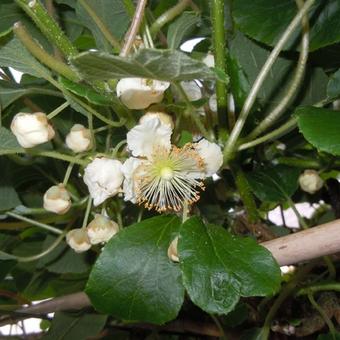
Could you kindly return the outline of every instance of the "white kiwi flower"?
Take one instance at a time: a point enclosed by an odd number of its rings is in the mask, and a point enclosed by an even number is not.
[[[55,133],[52,126],[50,125],[46,115],[43,112],[29,113],[20,112],[15,115],[11,123],[11,130],[16,137],[20,145],[24,148],[31,148],[37,145],[45,143],[52,139],[54,137]]]
[[[82,152],[88,150],[91,146],[92,145],[91,134],[90,130],[84,127],[83,125],[79,124],[74,124],[67,136],[66,137],[66,144],[68,148],[77,153],[78,152]]]
[[[71,205],[71,199],[70,195],[62,183],[58,185],[56,185],[49,188],[44,195],[43,200],[43,205],[45,210],[56,213],[57,214],[64,214],[70,209]]]
[[[101,158],[95,158],[91,163],[87,165],[84,171],[84,175],[83,179],[85,183],[88,187],[90,194],[94,201],[93,202],[95,206],[97,206],[102,203],[108,198],[114,196],[121,191],[121,187],[124,178],[122,170],[122,163],[117,160],[103,157]]]
[[[118,233],[119,227],[117,223],[111,220],[105,216],[100,214],[96,214],[94,219],[90,222],[86,228],[89,239],[91,244],[95,245],[96,244],[103,243],[109,241],[114,235]]]
[[[161,102],[163,99],[164,93],[171,84],[168,82],[155,80],[142,78],[123,78],[117,83],[116,90],[117,95],[125,106],[126,106],[130,109],[144,109],[148,107],[152,104]]]
[[[66,234],[66,241],[69,246],[76,252],[79,253],[84,252],[90,249],[91,247],[90,239],[89,238],[87,232],[85,228],[79,228],[71,230]]]
[[[306,192],[310,194],[314,194],[315,193],[321,189],[324,183],[324,182],[317,171],[310,169],[306,169],[299,177],[299,184],[301,189]]]

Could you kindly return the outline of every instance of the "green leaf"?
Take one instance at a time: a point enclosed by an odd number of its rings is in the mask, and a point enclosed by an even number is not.
[[[340,96],[340,69],[339,69],[330,77],[327,88],[327,96],[331,98],[336,98]]]
[[[79,254],[74,252],[66,243],[60,243],[53,251],[39,260],[37,267],[40,268],[46,268],[49,272],[61,274],[70,273],[83,273],[89,271],[89,266],[86,261],[86,254],[84,253]],[[42,248],[47,249],[55,241],[57,237],[49,235],[45,240]]]
[[[25,47],[17,38],[12,38],[14,39],[7,40],[6,43],[0,45],[0,67],[11,67],[21,72],[26,73],[39,78],[45,78],[50,76],[50,72],[35,59]]]
[[[12,153],[16,153],[23,150],[22,149],[20,145],[19,145],[15,136],[7,129],[3,127],[0,127],[0,155],[5,154]]]
[[[272,294],[277,291],[280,285],[280,269],[268,250],[259,245],[252,239],[233,236],[222,227],[213,225],[206,225],[197,217],[192,217],[182,225],[178,247],[184,285],[192,301],[206,312],[217,314],[226,314],[233,309],[241,296],[264,296]]]
[[[85,340],[95,336],[102,330],[105,325],[108,316],[95,314],[85,314],[81,315],[62,312],[56,312],[52,322],[51,328],[47,331],[49,332],[42,337],[43,340],[54,340],[58,339],[67,340]]]
[[[185,38],[189,36],[195,29],[201,21],[201,18],[194,12],[184,12],[180,17],[169,26],[167,34],[167,40],[169,48],[173,49],[177,49]]]
[[[42,94],[40,95],[60,96],[60,93],[56,91],[38,87],[36,86],[24,86],[8,82],[9,81],[0,80],[0,104],[2,109],[6,108],[15,101],[23,96],[36,95]]]
[[[324,334],[320,334],[317,338],[317,340],[340,340],[340,334],[339,332],[335,332],[335,336],[334,338],[332,333]]]
[[[170,261],[167,255],[168,248],[180,227],[180,220],[175,216],[159,216],[148,219],[124,229],[109,241],[94,266],[87,285],[86,292],[95,308],[103,313],[112,314],[120,318],[130,320],[136,320],[160,324],[164,323],[175,318],[179,311],[183,302],[184,294],[179,267]]]
[[[303,107],[297,109],[295,112],[298,122],[298,126],[300,131],[308,142],[321,151],[325,151],[334,155],[340,155],[340,112],[322,108],[310,107]]]
[[[125,12],[124,2],[120,0],[83,0],[91,9],[95,14],[97,18],[109,33],[118,40],[122,38],[130,23],[130,16]],[[81,1],[77,1],[76,10],[76,15],[82,24],[91,31],[96,41],[97,48],[107,51],[111,51],[112,47],[106,39],[91,15],[84,8]]]
[[[71,81],[65,78],[61,77],[60,78],[60,83],[68,90],[77,95],[85,98],[91,103],[97,105],[107,106],[111,104],[111,102],[110,98],[104,96],[98,93],[88,86],[83,84],[78,84]]]
[[[193,59],[181,52],[172,50],[142,49],[133,55],[128,57],[120,57],[101,52],[85,52],[73,58],[71,62],[78,71],[83,75],[84,79],[93,80],[100,80],[105,81],[116,78],[133,77],[138,77],[168,81],[177,81],[197,79],[215,79],[214,72],[207,67],[203,62]]]
[[[297,12],[296,2],[292,0],[281,0],[279,5],[271,0],[233,0],[233,17],[237,26],[242,32],[263,43],[274,46],[289,24]],[[340,4],[338,0],[317,0],[315,5],[312,7],[310,16],[311,20],[310,47],[312,51],[320,48],[340,41],[340,23],[338,19],[340,14]],[[293,36],[288,45],[289,48],[293,46],[296,47],[297,38],[300,33],[300,29],[298,29]]]
[[[294,194],[298,187],[298,178],[300,173],[299,169],[286,166],[282,165],[276,166],[265,166],[255,170],[247,175],[248,181],[251,188],[255,195],[262,201],[273,202],[275,203],[285,201],[289,198]]]

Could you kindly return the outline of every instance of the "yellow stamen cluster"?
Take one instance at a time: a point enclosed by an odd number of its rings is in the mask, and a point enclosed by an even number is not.
[[[151,159],[145,162],[138,167],[135,174],[136,186],[137,202],[144,205],[149,210],[154,209],[160,212],[171,210],[176,211],[180,211],[184,203],[191,204],[199,200],[199,190],[204,190],[204,185],[202,181],[204,169],[204,162],[192,145],[188,144],[181,148],[173,146],[170,151],[163,148],[159,148],[153,152]]]

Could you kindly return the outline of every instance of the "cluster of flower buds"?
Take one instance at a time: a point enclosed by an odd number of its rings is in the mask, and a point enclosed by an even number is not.
[[[92,245],[108,242],[112,237],[118,233],[119,227],[117,223],[111,220],[107,217],[100,214],[96,214],[94,219],[90,222],[86,228],[80,228],[74,229],[68,232],[66,236],[66,241],[68,244],[75,252],[80,253],[86,251],[90,249]]]

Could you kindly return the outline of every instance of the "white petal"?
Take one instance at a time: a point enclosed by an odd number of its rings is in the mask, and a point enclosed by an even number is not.
[[[152,153],[157,151],[157,148],[163,147],[170,151],[171,145],[171,139],[172,130],[170,126],[161,122],[157,117],[148,119],[149,120],[140,124],[131,129],[127,134],[127,143],[129,150],[131,150],[133,156],[137,157],[140,156],[151,157]]]
[[[195,81],[182,81],[181,84],[182,87],[188,97],[190,101],[194,101],[198,100],[202,98],[202,94],[201,89]]]
[[[116,89],[117,95],[123,103],[125,105],[130,109],[144,109],[154,103],[160,103],[163,99],[164,92],[170,85],[170,83],[162,81],[140,78],[122,78],[118,83]]]
[[[217,172],[222,165],[223,163],[223,155],[221,149],[217,144],[209,142],[208,140],[204,139],[203,139],[195,145],[195,147],[199,154],[202,158],[205,164],[206,176],[211,176]]]
[[[96,158],[85,168],[83,181],[87,184],[90,194],[94,201],[94,205],[96,206],[100,204],[106,200],[106,199],[115,195],[119,192],[124,178],[122,170],[122,164],[120,161],[106,158]]]
[[[132,157],[130,157],[123,163],[122,169],[125,178],[123,184],[124,200],[127,201],[131,201],[132,203],[136,203],[135,185],[134,174],[135,170],[144,162],[140,159]]]

